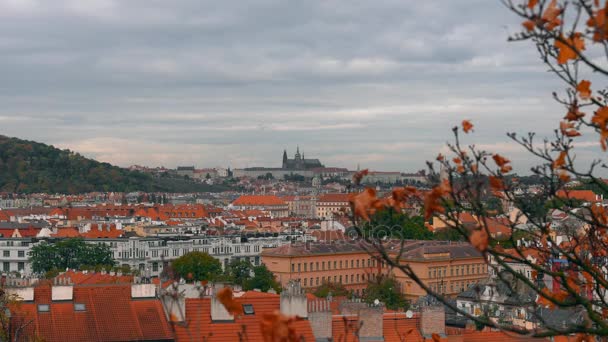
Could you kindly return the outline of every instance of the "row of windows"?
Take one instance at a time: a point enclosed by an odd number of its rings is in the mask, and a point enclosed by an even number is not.
[[[334,269],[338,269],[349,268],[349,260],[341,260],[339,261],[333,261],[333,269],[332,266],[332,262],[330,261],[325,262],[325,261],[320,262],[300,263],[297,264],[297,272],[322,271]],[[376,267],[376,260],[369,258],[367,259],[356,259],[358,260],[350,259],[350,268],[371,267]],[[296,264],[291,264],[291,271],[294,272],[296,271]]]
[[[10,257],[11,255],[11,251],[7,250],[4,250],[3,253],[3,257]],[[17,257],[25,257],[25,251],[17,251]]]
[[[10,272],[10,263],[8,262],[3,262],[3,271],[6,272]],[[17,270],[19,271],[23,271],[25,268],[25,263],[23,262],[18,262],[17,265]]]
[[[344,276],[340,275],[339,276],[335,275],[333,277],[333,282],[336,283],[350,284],[364,282],[365,280],[365,274],[351,274],[349,278],[349,274]],[[332,282],[332,276],[324,277],[308,278],[303,278],[303,287],[312,286],[318,286],[325,282]],[[314,278],[314,283],[313,281]]]
[[[450,276],[461,276],[475,274],[481,274],[487,272],[487,265],[482,263],[475,264],[457,265],[450,266]],[[428,270],[428,278],[441,278],[447,276],[447,267],[430,267]]]

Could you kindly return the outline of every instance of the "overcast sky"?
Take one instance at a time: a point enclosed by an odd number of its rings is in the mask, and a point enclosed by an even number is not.
[[[506,42],[509,33],[519,30],[519,22],[495,0],[421,1],[393,0],[356,1],[306,0],[217,1],[29,0],[0,0],[0,134],[39,141],[78,151],[84,155],[123,166],[134,164],[173,167],[179,165],[248,167],[253,166],[279,166],[284,147],[292,156],[298,144],[308,158],[319,158],[325,165],[354,168],[358,165],[378,170],[414,171],[424,167],[424,161],[433,159],[448,139],[451,127],[466,118],[474,121],[476,132],[466,140],[512,157],[516,170],[525,173],[533,161],[505,136],[506,131],[533,131],[549,136],[565,112],[551,100],[551,92],[563,86],[542,67],[531,44]],[[599,155],[597,143],[578,152],[581,159]]]

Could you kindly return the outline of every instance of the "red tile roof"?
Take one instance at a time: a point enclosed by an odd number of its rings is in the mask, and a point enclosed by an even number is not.
[[[50,294],[51,287],[43,285],[35,288],[35,302],[22,302],[12,308],[11,322],[16,326],[22,327],[19,334],[26,340],[31,340],[35,337],[39,337],[46,341],[131,341],[154,340],[173,340],[173,334],[167,321],[161,304],[158,299],[141,298],[136,300],[131,299],[131,285],[118,285],[88,286],[74,286],[73,301],[51,301]],[[37,304],[49,304],[50,308],[49,312],[38,312]],[[75,311],[73,303],[81,303],[85,305],[85,311]],[[26,325],[22,322],[31,322]]]
[[[325,194],[320,197],[317,201],[317,203],[322,202],[341,202],[348,203],[351,194],[345,193],[333,193],[329,194]]]
[[[243,332],[243,327],[245,327],[246,336],[248,341],[263,341],[260,326],[262,316],[266,313],[272,313],[280,308],[280,295],[255,292],[249,292],[234,299],[241,304],[252,304],[254,309],[255,314],[236,317],[234,322],[212,322],[211,317],[210,298],[202,298],[186,299],[186,318],[187,324],[182,324],[178,323],[174,324],[176,341],[206,341],[210,342],[239,341],[239,334]],[[294,327],[298,335],[303,337],[304,341],[314,341],[315,339],[309,322],[305,320],[294,322]]]
[[[593,192],[594,191],[588,190],[569,190],[565,191],[560,189],[556,194],[557,197],[565,199],[574,199],[583,201],[588,202],[596,202],[600,201],[600,197]]]
[[[242,195],[233,202],[231,203],[235,206],[277,206],[286,205],[285,201],[278,197],[273,195]]]

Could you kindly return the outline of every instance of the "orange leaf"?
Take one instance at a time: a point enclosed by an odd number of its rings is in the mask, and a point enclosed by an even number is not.
[[[489,183],[491,188],[496,191],[501,191],[505,190],[506,187],[501,179],[497,177],[493,176],[489,176]]]
[[[585,113],[579,111],[579,110],[578,106],[574,105],[572,106],[571,106],[568,112],[564,118],[565,119],[569,121],[577,121],[584,117],[585,115]]]
[[[297,316],[287,316],[281,313],[277,309],[272,313],[265,313],[262,317],[260,324],[262,336],[264,342],[299,342],[300,338],[297,334],[293,323],[303,319]]]
[[[591,82],[586,80],[582,80],[577,86],[577,90],[581,99],[589,99],[591,96],[591,92],[590,88]]]
[[[234,300],[233,295],[232,289],[228,287],[224,287],[217,292],[217,298],[231,315],[239,315],[243,314],[243,310],[240,304]]]
[[[605,106],[598,109],[595,113],[591,121],[601,132],[601,139],[600,141],[602,145],[602,148],[605,152],[607,148],[606,141],[608,137],[608,107]]]
[[[557,0],[552,0],[542,15],[541,19],[547,24],[546,26],[547,30],[551,31],[562,23],[558,17],[561,15],[562,11],[557,5]]]
[[[436,333],[434,333],[433,332],[432,337],[433,342],[439,342],[441,341],[441,337]]]
[[[522,25],[528,31],[533,31],[536,25],[537,24],[533,21],[531,20],[527,20],[523,22]]]
[[[529,0],[527,7],[530,9],[533,9],[536,5],[538,2],[538,0]]]
[[[473,124],[468,120],[463,120],[462,123],[463,130],[465,133],[469,133],[473,128]]]
[[[512,167],[509,165],[505,165],[500,168],[500,172],[503,173],[507,173],[511,171],[512,171]]]
[[[507,159],[503,157],[498,154],[494,154],[492,158],[499,167],[501,167],[509,163],[511,162]]]
[[[488,235],[484,229],[480,229],[472,232],[469,237],[469,240],[472,246],[476,248],[478,251],[483,252],[487,250],[489,243],[489,239]]]
[[[608,32],[608,21],[606,17],[607,12],[605,7],[597,11],[589,18],[587,22],[587,26],[593,28],[593,40],[596,42],[600,42],[606,39]],[[599,7],[599,3],[598,5],[595,7]]]
[[[355,185],[359,185],[361,181],[364,176],[368,175],[369,171],[368,169],[365,169],[355,173],[353,176],[353,182]]]
[[[443,161],[444,159],[444,157],[440,152],[436,158],[437,161]]]
[[[570,60],[577,59],[578,57],[577,53],[585,50],[585,45],[581,33],[576,32],[571,38],[565,38],[561,35],[561,39],[555,39],[554,46],[559,50],[557,61],[560,65],[566,63]]]
[[[376,210],[381,208],[382,204],[380,200],[376,197],[376,191],[372,188],[366,188],[363,192],[356,194],[352,194],[349,200],[350,204],[353,209],[354,216],[362,219],[369,222],[369,215],[375,213]]]
[[[553,169],[558,169],[564,166],[565,164],[567,153],[566,151],[561,151],[557,159],[553,162]]]
[[[429,220],[436,211],[442,213],[445,211],[444,207],[440,204],[440,199],[451,191],[451,187],[448,181],[444,180],[441,184],[434,187],[426,196],[424,202],[425,216],[425,220]]]

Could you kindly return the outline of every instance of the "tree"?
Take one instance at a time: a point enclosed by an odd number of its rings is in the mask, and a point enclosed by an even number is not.
[[[381,274],[379,274],[368,280],[368,285],[364,295],[364,300],[368,303],[373,303],[377,300],[385,304],[388,309],[395,310],[400,309],[405,310],[410,306],[403,293],[401,293],[399,284],[394,277]]]
[[[351,297],[352,293],[345,288],[343,284],[339,283],[330,282],[326,281],[316,288],[314,295],[320,298],[326,298],[330,295],[333,297]]]
[[[217,277],[222,275],[222,266],[218,260],[207,253],[201,252],[190,252],[174,260],[171,265],[175,275],[189,281],[214,281]]]
[[[55,272],[64,270],[68,268],[72,269],[91,268],[98,266],[113,266],[115,263],[112,257],[112,253],[109,246],[103,243],[97,244],[89,244],[80,238],[73,238],[59,241],[54,243],[42,242],[32,247],[30,255],[30,260],[33,272],[43,274],[51,271]]]
[[[608,150],[608,93],[599,82],[605,82],[608,71],[604,66],[608,53],[608,4],[587,0],[501,0],[508,10],[522,19],[522,30],[508,40],[532,42],[544,65],[566,88],[552,97],[563,107],[563,114],[553,136],[538,143],[534,133],[523,134],[507,133],[510,138],[538,162],[531,170],[539,186],[536,194],[522,194],[517,190],[520,186],[512,172],[513,165],[507,157],[494,152],[479,149],[471,142],[463,142],[474,133],[472,122],[465,120],[453,130],[453,141],[448,144],[449,156],[439,155],[429,166],[430,191],[422,192],[410,187],[396,188],[389,198],[377,198],[374,189],[367,189],[352,198],[354,226],[389,267],[397,268],[429,294],[454,311],[473,321],[478,327],[485,326],[538,337],[572,335],[579,341],[596,339],[590,336],[608,336],[608,280],[608,211],[602,204],[570,201],[568,185],[572,179],[584,179],[586,186],[606,191],[608,185],[596,174],[608,168],[599,152]],[[492,280],[513,292],[534,294],[520,304],[538,325],[532,330],[501,317],[491,317],[486,313],[474,314],[457,307],[440,293],[433,291],[410,266],[397,259],[398,253],[387,251],[385,242],[372,236],[365,236],[363,228],[375,212],[400,207],[403,203],[416,201],[424,207],[424,215],[427,220],[435,216],[465,239],[489,260],[498,278]],[[492,217],[492,195],[508,202],[516,210],[508,220],[510,250],[505,249],[492,234],[487,219]],[[582,135],[599,137],[598,157],[590,162],[576,161],[576,152]],[[580,317],[579,322],[552,322],[542,313],[555,308],[568,311],[568,317]],[[570,221],[554,225],[547,213],[561,203]],[[478,219],[474,225],[463,225],[458,218],[465,211]],[[531,277],[519,271],[520,266],[531,270]],[[520,284],[516,289],[510,284]]]
[[[277,293],[281,291],[281,286],[276,280],[274,275],[264,264],[254,267],[253,270],[254,276],[251,278],[244,281],[243,286],[243,290],[249,290],[258,289],[265,292],[273,288]]]
[[[238,285],[243,286],[246,281],[252,277],[253,273],[253,265],[247,260],[233,260],[228,266],[225,273],[228,279]]]

